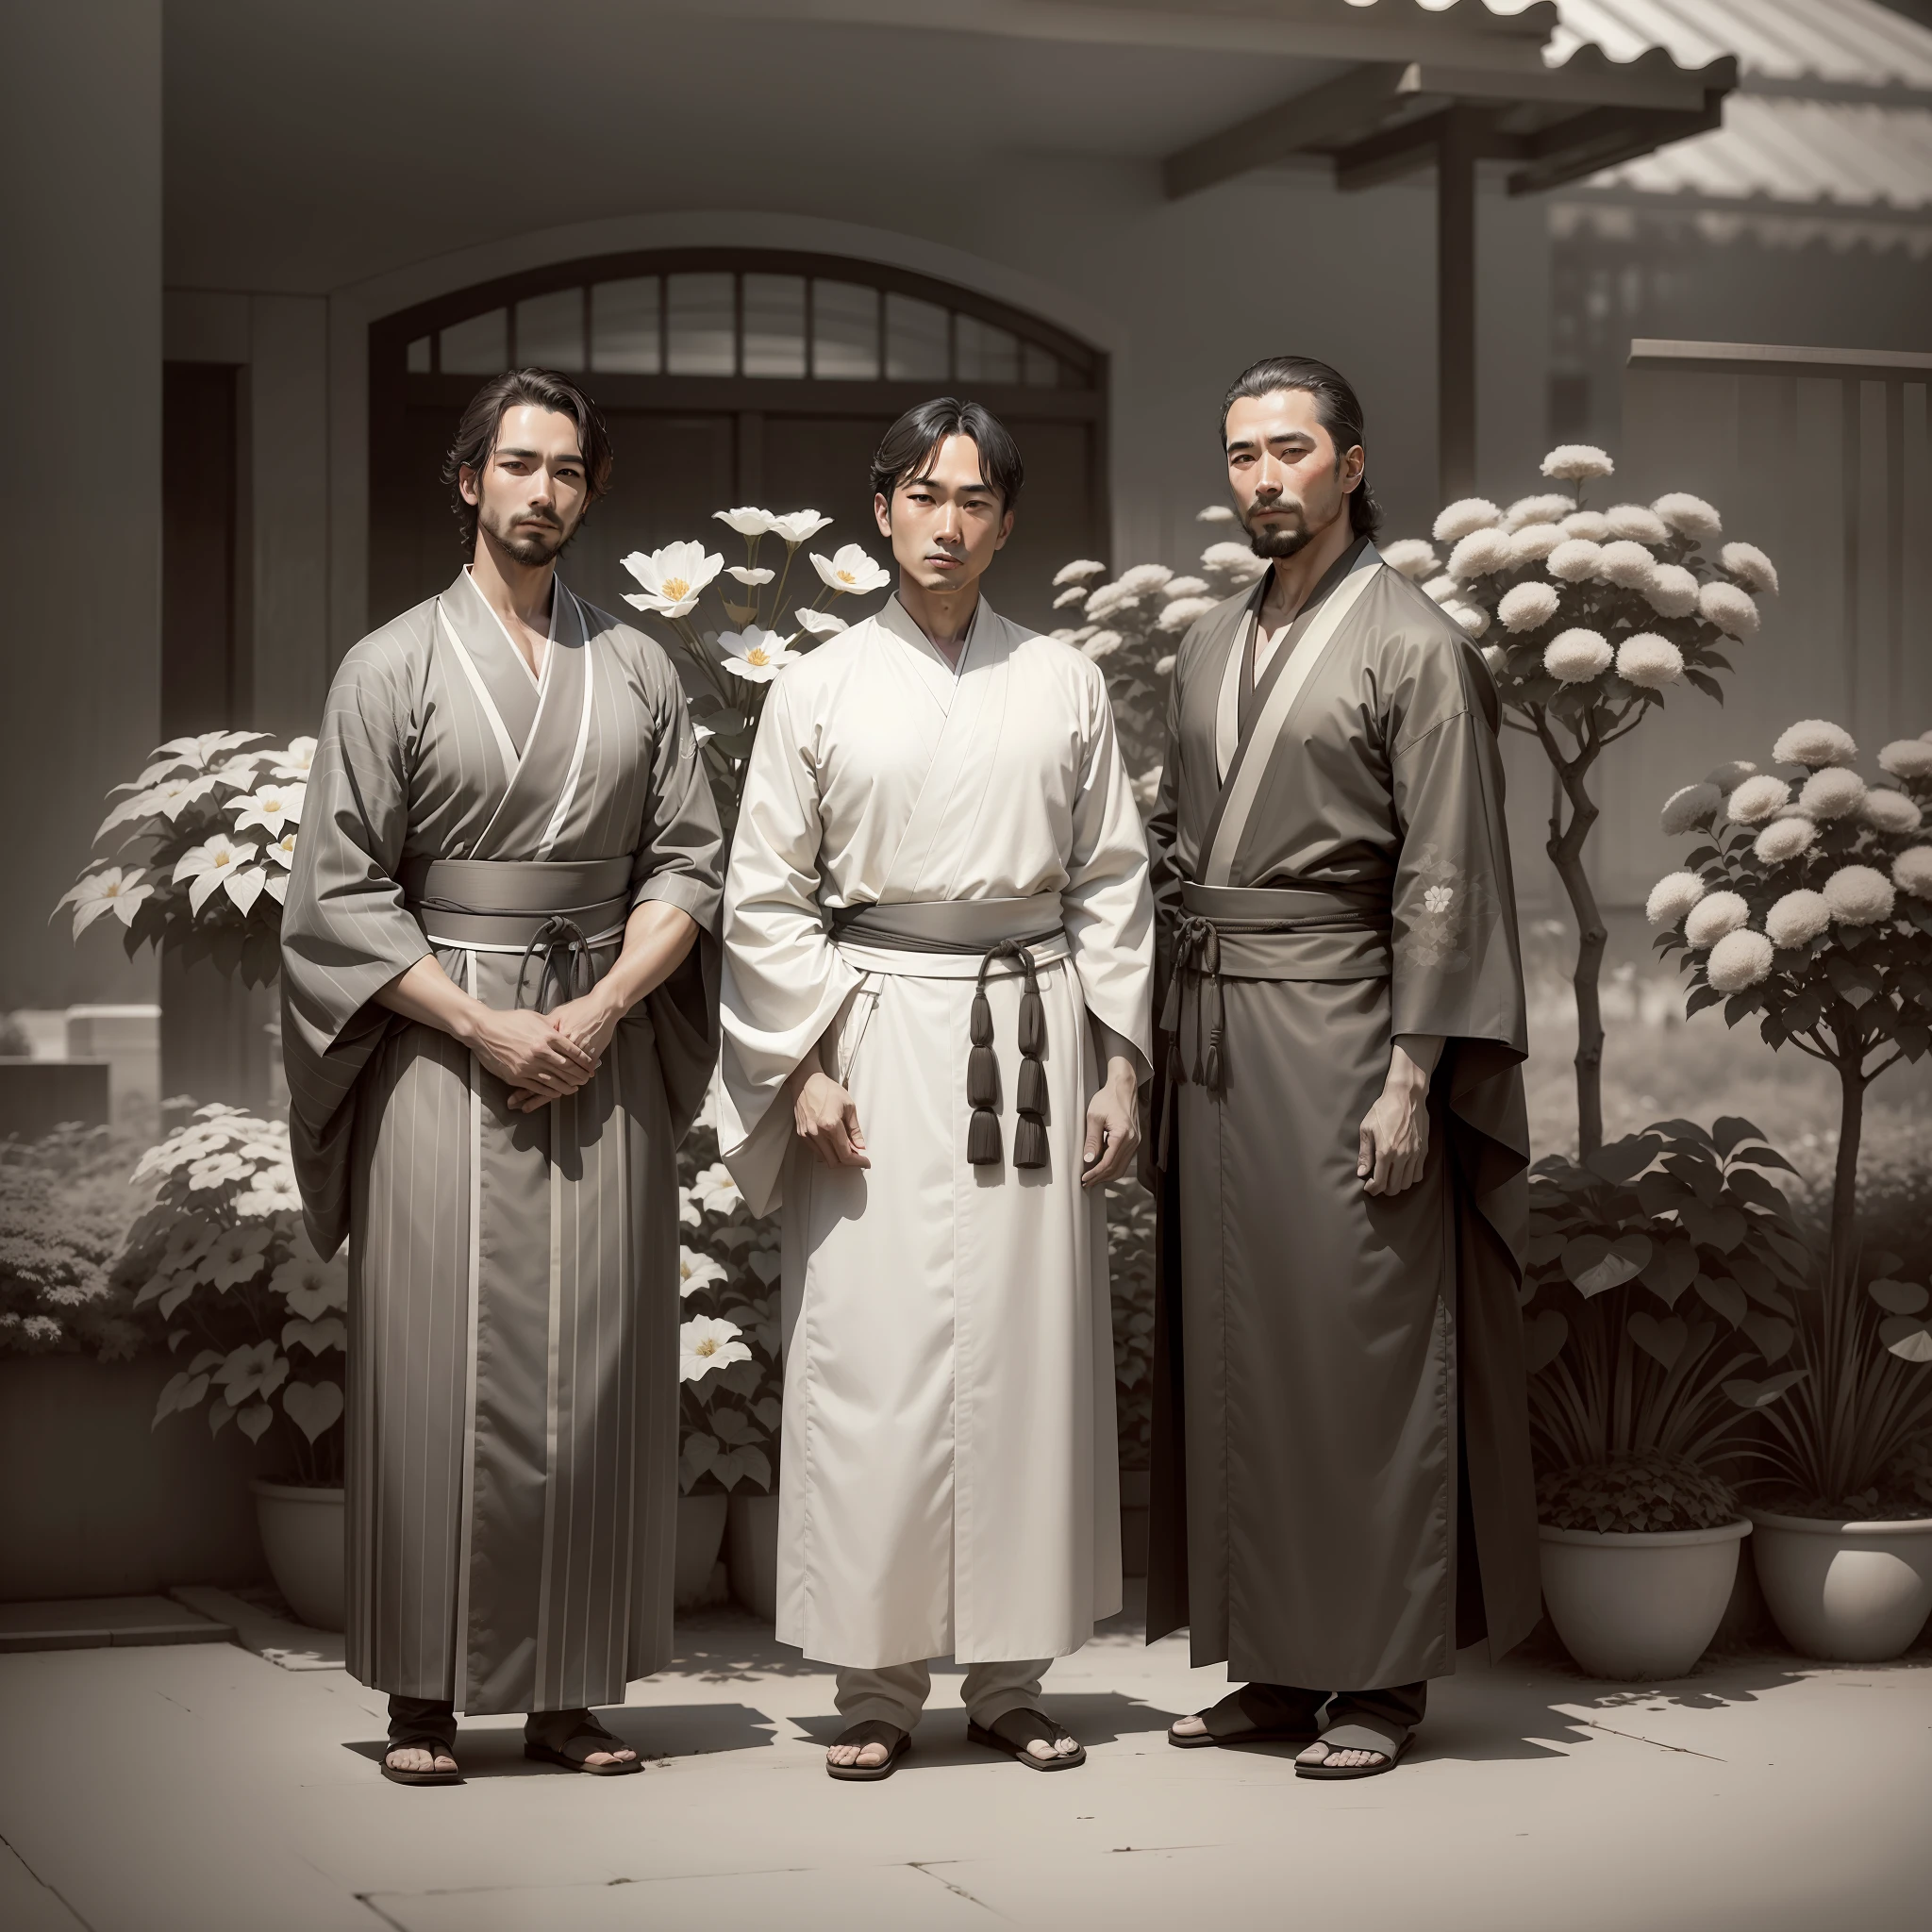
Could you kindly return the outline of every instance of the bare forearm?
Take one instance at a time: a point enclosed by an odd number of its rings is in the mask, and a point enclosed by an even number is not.
[[[466,1043],[473,1042],[483,1006],[453,982],[433,955],[425,955],[374,996],[375,1003],[412,1022],[435,1027]]]
[[[1392,1088],[1427,1088],[1444,1046],[1444,1036],[1403,1034],[1393,1040],[1387,1085]]]
[[[699,928],[687,912],[666,902],[651,900],[640,904],[629,916],[620,955],[598,989],[624,1014],[670,977],[691,951],[698,937]]]

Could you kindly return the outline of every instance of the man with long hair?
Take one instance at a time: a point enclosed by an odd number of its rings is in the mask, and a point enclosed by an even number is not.
[[[1230,490],[1265,574],[1196,622],[1178,650],[1152,840],[1169,973],[1158,1109],[1161,1187],[1149,1640],[1190,1622],[1194,1664],[1225,1663],[1243,1688],[1170,1729],[1175,1746],[1297,1740],[1299,1776],[1355,1778],[1391,1770],[1423,1715],[1426,1684],[1484,1633],[1498,1655],[1528,1633],[1540,1607],[1517,1284],[1527,1144],[1520,1064],[1525,1052],[1524,994],[1504,819],[1496,691],[1480,657],[1441,608],[1378,558],[1360,407],[1350,385],[1325,363],[1286,356],[1254,365],[1228,391],[1221,420]]]
[[[1148,1061],[1153,924],[1145,841],[1118,751],[1104,677],[1079,652],[998,617],[981,593],[980,580],[1012,526],[1023,469],[1009,434],[979,405],[941,398],[911,410],[888,432],[872,466],[875,516],[898,563],[898,591],[880,613],[822,645],[774,685],[750,762],[726,886],[722,1146],[754,1212],[783,1205],[784,1375],[777,1636],[838,1668],[837,1706],[848,1722],[826,1758],[835,1779],[883,1779],[908,1747],[939,1655],[962,1662],[971,1740],[1043,1772],[1078,1765],[1085,1751],[1039,1704],[1041,1674],[1122,1602],[1105,1184],[1126,1170],[1139,1141],[1136,1091]]]
[[[556,562],[608,481],[611,453],[595,411],[564,377],[524,369],[488,382],[464,412],[446,467],[469,558],[448,587],[352,648],[332,685],[302,816],[282,926],[285,1052],[296,1168],[311,1239],[324,1256],[349,1242],[346,1663],[358,1679],[391,1694],[386,1776],[408,1785],[457,1782],[456,1713],[527,1712],[526,1755],[597,1775],[639,1771],[638,1755],[590,1715],[669,1657],[676,1488],[678,1212],[674,1158],[712,1068],[721,833],[676,676],[659,646],[573,594]]]

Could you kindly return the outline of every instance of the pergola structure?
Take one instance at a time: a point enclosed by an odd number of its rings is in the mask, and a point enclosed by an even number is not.
[[[1370,58],[1349,64],[1327,79],[1168,155],[1162,167],[1166,193],[1176,200],[1258,168],[1298,158],[1326,158],[1338,191],[1358,191],[1434,169],[1437,192],[1439,479],[1444,499],[1467,493],[1474,485],[1476,430],[1476,174],[1479,162],[1507,163],[1507,191],[1514,196],[1553,189],[1721,125],[1723,100],[1737,85],[1737,61],[1727,55],[1688,71],[1658,46],[1629,62],[1614,63],[1593,43],[1579,46],[1560,64],[1549,64],[1543,52],[1560,21],[1554,0],[1540,0],[1517,12],[1487,15],[1494,51],[1477,65],[1461,50],[1448,58]],[[1343,0],[1360,19],[1380,25],[1394,47],[1407,27],[1424,30],[1486,11],[1481,0],[1424,10],[1410,0]],[[1339,6],[1284,1],[1280,13],[1337,13]]]

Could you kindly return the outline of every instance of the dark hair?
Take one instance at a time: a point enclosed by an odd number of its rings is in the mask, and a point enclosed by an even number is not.
[[[1358,400],[1349,381],[1331,366],[1308,357],[1283,356],[1265,358],[1248,368],[1228,390],[1221,408],[1221,431],[1224,448],[1227,415],[1237,401],[1284,391],[1304,391],[1315,398],[1318,420],[1335,443],[1338,461],[1348,449],[1364,444],[1363,413]],[[1351,528],[1357,535],[1374,536],[1382,523],[1382,511],[1372,491],[1365,472],[1349,498]]]
[[[1000,496],[1003,510],[1012,510],[1024,480],[1024,466],[1013,437],[992,414],[976,402],[939,396],[908,410],[890,427],[873,458],[871,475],[874,493],[890,501],[899,484],[924,474],[942,443],[951,436],[964,436],[976,443],[983,480]]]
[[[478,509],[464,500],[459,486],[459,473],[466,468],[480,475],[495,446],[503,414],[511,408],[527,405],[571,417],[576,424],[588,487],[588,505],[607,492],[613,456],[605,425],[591,403],[575,385],[557,373],[535,367],[505,372],[487,382],[466,406],[442,465],[442,479],[451,491],[465,546],[475,544]]]

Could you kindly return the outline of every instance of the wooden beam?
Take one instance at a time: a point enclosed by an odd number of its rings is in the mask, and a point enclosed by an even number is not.
[[[1437,151],[1437,226],[1439,497],[1445,503],[1474,492],[1476,461],[1476,357],[1475,171],[1485,130],[1480,110],[1456,106],[1441,117]]]
[[[1711,94],[1702,109],[1687,111],[1607,107],[1595,108],[1550,125],[1524,138],[1522,153],[1529,164],[1510,175],[1507,192],[1513,195],[1542,192],[1652,152],[1671,142],[1722,125],[1722,94]]]
[[[1475,143],[1476,158],[1524,159],[1524,138],[1499,129],[1494,112],[1473,107],[1447,108],[1403,123],[1336,151],[1335,186],[1342,192],[1361,192],[1435,166],[1444,128],[1452,112],[1463,115],[1466,133]]]

